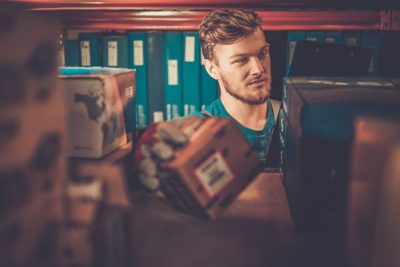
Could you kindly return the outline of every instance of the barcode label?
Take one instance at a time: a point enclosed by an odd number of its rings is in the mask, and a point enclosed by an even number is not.
[[[233,175],[226,162],[222,156],[220,152],[216,152],[208,157],[199,167],[195,169],[195,173],[199,179],[205,190],[208,193],[209,197],[212,197],[219,192],[233,179]]]
[[[118,43],[115,41],[112,41],[108,42],[108,66],[111,66],[116,67],[118,64]]]
[[[143,41],[141,40],[137,40],[133,42],[133,44],[134,52],[133,50],[134,59],[133,59],[135,67],[136,66],[142,66],[144,65],[143,48]]]
[[[91,61],[90,54],[90,42],[88,41],[81,41],[81,66],[90,66]]]
[[[125,96],[128,98],[133,98],[134,96],[134,87],[132,86],[128,87],[125,89]]]

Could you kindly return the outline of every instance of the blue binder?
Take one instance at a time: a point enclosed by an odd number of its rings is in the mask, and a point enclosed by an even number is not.
[[[143,129],[148,127],[148,109],[147,76],[147,36],[146,32],[134,31],[136,32],[128,32],[128,64],[129,68],[136,70],[136,129]]]
[[[201,100],[200,91],[200,46],[199,37],[197,32],[183,32],[183,49],[184,53],[183,72],[183,98],[184,116],[188,115],[200,110],[200,104]]]
[[[107,67],[118,68],[128,68],[128,51],[127,36],[103,36],[103,65]],[[126,83],[129,82],[130,84],[130,81],[123,80],[120,82],[125,83],[118,87],[125,89],[125,88],[130,89],[125,91],[120,92],[121,98],[125,104],[124,109],[124,116],[125,126],[128,138],[131,139],[133,133],[136,129],[136,118],[135,95],[135,91],[134,84],[130,86]],[[134,82],[135,80],[131,81]]]
[[[205,109],[205,107],[215,100],[218,96],[217,83],[217,81],[212,78],[207,72],[205,68],[204,62],[204,58],[201,52],[200,51],[201,59],[201,67],[200,65],[201,71],[200,69],[201,77],[201,110]]]
[[[128,68],[128,51],[127,36],[103,36],[103,64],[105,67]]]
[[[286,75],[289,75],[291,71],[290,71],[294,53],[296,46],[296,41],[303,40],[305,40],[306,36],[306,33],[301,31],[293,31],[288,33],[287,50],[287,56],[286,71]]]
[[[148,95],[148,113],[149,117],[148,119],[149,123],[157,122],[165,120],[164,113],[164,87],[163,78],[164,78],[162,61],[163,61],[163,31],[148,31],[147,34],[147,54],[148,66],[147,73]]]
[[[77,40],[66,40],[64,46],[64,50],[65,66],[79,66],[80,64],[80,52],[79,41]]]
[[[164,58],[163,62],[164,68],[164,77],[165,99],[165,114],[166,120],[170,120],[182,116],[183,112],[182,103],[182,46],[182,36],[181,32],[166,32],[164,35]]]
[[[102,66],[101,57],[101,37],[100,33],[94,32],[83,32],[79,34],[80,50],[80,65],[84,67],[95,66]]]

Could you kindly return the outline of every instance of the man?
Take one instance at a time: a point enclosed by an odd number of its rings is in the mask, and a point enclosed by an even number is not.
[[[254,12],[246,10],[216,10],[209,13],[200,24],[199,31],[202,51],[205,59],[205,67],[210,76],[218,81],[220,89],[220,98],[212,103],[203,111],[194,114],[201,117],[210,116],[232,119],[239,128],[246,136],[248,140],[262,161],[266,160],[267,152],[279,107],[279,103],[268,100],[271,88],[271,71],[269,50],[270,46],[267,42],[262,29],[260,17]],[[146,155],[144,160],[139,160],[140,182],[153,191],[159,187],[158,179],[160,162],[172,158],[174,145],[170,146],[171,143],[182,144],[186,143],[187,137],[177,129],[184,119],[179,119],[171,122],[161,123],[157,126],[151,125],[141,140],[139,154]]]
[[[220,98],[207,106],[204,113],[223,118],[231,118],[245,135],[261,160],[266,161],[267,148],[275,122],[274,115],[277,115],[279,103],[269,101],[271,86],[271,66],[269,50],[270,46],[267,42],[262,29],[260,17],[255,12],[246,10],[214,10],[200,24],[199,30],[202,52],[205,59],[205,67],[210,76],[218,81],[220,89]],[[273,112],[273,104],[277,108]]]

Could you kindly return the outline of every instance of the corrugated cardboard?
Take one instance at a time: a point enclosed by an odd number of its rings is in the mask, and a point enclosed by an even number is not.
[[[63,81],[64,87],[63,91],[66,114],[67,140],[66,155],[71,157],[94,158],[99,158],[115,150],[123,145],[127,143],[123,113],[123,106],[118,86],[119,75],[113,75],[104,70],[105,73],[97,73],[82,75],[60,75]]]
[[[258,173],[261,167],[261,163],[244,136],[231,120],[224,119],[208,118],[201,122],[197,129],[189,137],[190,142],[182,149],[177,151],[174,160],[170,162],[168,166],[171,172],[170,176],[161,180],[163,191],[180,209],[200,217],[207,217],[215,220],[223,211],[235,198],[254,178]],[[194,117],[187,121],[183,127],[192,127],[200,122],[201,118]]]

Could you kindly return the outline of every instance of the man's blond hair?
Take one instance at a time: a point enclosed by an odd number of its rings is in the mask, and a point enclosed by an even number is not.
[[[213,61],[215,58],[215,46],[218,44],[230,44],[253,33],[257,28],[261,27],[261,20],[258,14],[250,10],[215,10],[211,12],[204,18],[199,27],[199,33],[202,51],[204,58]]]

